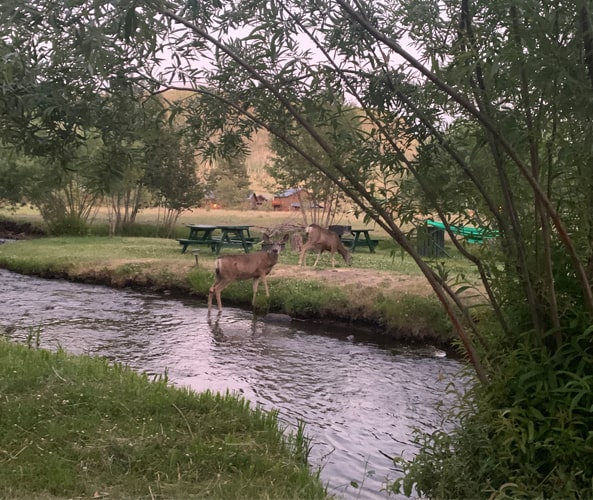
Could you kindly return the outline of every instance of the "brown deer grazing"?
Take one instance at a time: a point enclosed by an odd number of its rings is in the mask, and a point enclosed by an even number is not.
[[[272,244],[271,250],[265,251],[260,251],[247,254],[232,254],[220,256],[217,258],[215,266],[215,282],[209,290],[208,303],[208,311],[210,312],[212,304],[212,296],[216,295],[217,304],[219,312],[222,312],[221,295],[222,290],[235,281],[242,280],[253,279],[253,294],[252,305],[254,305],[260,279],[263,281],[266,294],[269,298],[269,292],[266,277],[278,261],[278,257],[283,244],[288,240],[288,233],[281,242],[273,243],[264,233],[263,238],[263,242]]]
[[[325,251],[331,252],[331,257],[332,269],[335,264],[335,252],[339,253],[343,258],[347,265],[351,265],[352,258],[350,253],[344,246],[337,234],[316,224],[311,224],[305,229],[308,236],[307,242],[303,246],[301,250],[299,262],[301,266],[306,265],[306,252],[311,249],[318,250],[318,255],[313,267],[316,266],[322,253]]]

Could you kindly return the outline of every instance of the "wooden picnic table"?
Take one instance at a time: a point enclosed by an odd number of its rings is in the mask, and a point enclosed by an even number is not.
[[[248,254],[256,240],[250,236],[250,226],[244,225],[212,225],[188,224],[189,234],[188,238],[177,239],[182,247],[182,253],[185,253],[189,245],[202,245],[209,246],[214,253],[218,254],[223,247],[229,247],[242,248]]]
[[[352,252],[354,253],[357,247],[366,245],[369,249],[371,253],[375,253],[375,248],[378,244],[378,240],[372,240],[369,233],[373,230],[371,229],[351,229],[350,231],[353,236],[352,240],[343,238],[342,241],[346,246],[350,247]],[[364,238],[360,239],[362,235]]]

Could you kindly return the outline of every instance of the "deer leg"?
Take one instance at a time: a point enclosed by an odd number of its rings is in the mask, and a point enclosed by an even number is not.
[[[255,303],[256,295],[260,279],[261,279],[264,285],[265,292],[267,297],[269,297],[269,290],[267,282],[266,275],[265,274],[260,277],[254,278],[253,287],[253,294],[252,305],[255,306]]]
[[[213,296],[215,293],[216,288],[220,281],[216,279],[213,285],[209,288],[208,301],[208,312],[210,313],[212,305],[212,300]],[[219,310],[220,308],[220,303],[219,305]]]
[[[218,309],[219,312],[222,312],[221,293],[221,289],[216,289],[216,297]]]
[[[222,312],[221,293],[226,287],[235,280],[221,280],[214,284],[211,290],[216,296],[217,304],[219,312]],[[211,300],[211,293],[209,293],[209,300]]]
[[[321,254],[322,254],[322,250],[320,250],[317,255],[317,257],[313,266],[314,267],[316,267],[320,258]]]
[[[332,253],[331,256],[331,263],[333,269],[335,266],[335,253]]]
[[[212,297],[214,293],[214,288],[212,287],[210,287],[208,297],[208,312],[210,313],[212,305]]]
[[[299,260],[299,265],[301,266],[306,265],[306,253],[310,247],[307,243],[302,247]]]
[[[221,293],[232,281],[221,281],[219,284],[214,287],[215,289],[215,293],[217,301],[217,304],[219,312],[222,312]]]
[[[259,283],[260,278],[259,277],[255,277],[253,281],[253,292],[252,305],[255,306],[255,301]]]

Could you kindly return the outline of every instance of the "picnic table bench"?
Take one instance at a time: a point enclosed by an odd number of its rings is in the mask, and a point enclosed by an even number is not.
[[[369,232],[373,229],[352,229],[351,226],[329,226],[329,229],[339,235],[342,242],[345,247],[350,249],[354,253],[357,247],[366,246],[371,253],[375,253],[375,249],[380,241],[376,239],[371,239]],[[352,235],[348,236],[344,237],[344,235]]]
[[[212,251],[218,255],[221,249],[226,247],[242,248],[247,254],[256,242],[255,238],[251,237],[249,230],[250,226],[226,225],[208,225],[190,224],[186,226],[190,229],[189,238],[181,238],[177,240],[182,247],[182,253],[185,253],[189,245],[203,245],[211,248]]]
[[[356,240],[356,238],[342,238],[342,242],[346,248],[350,248],[354,252],[356,248],[360,248],[361,244],[368,247],[371,253],[374,253],[377,246],[378,246],[379,240],[375,239],[370,239]]]

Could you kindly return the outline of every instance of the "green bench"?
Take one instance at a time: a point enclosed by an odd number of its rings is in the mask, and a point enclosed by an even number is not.
[[[215,240],[211,239],[203,239],[199,240],[189,239],[177,239],[177,240],[182,247],[182,254],[185,253],[189,245],[204,245],[211,246],[217,243]]]
[[[469,243],[482,244],[492,238],[498,237],[500,233],[496,230],[484,228],[465,226],[457,226],[449,225],[449,230],[453,233],[461,236]],[[444,223],[431,220],[426,221],[427,226],[439,229],[439,230],[446,231],[446,227]]]
[[[354,238],[343,238],[341,240],[343,244],[346,248],[352,248],[354,242]],[[362,246],[368,247],[367,241],[363,239],[364,240],[358,240],[357,245],[356,249]],[[370,246],[371,244],[373,250],[378,246],[379,240],[373,239],[370,240]]]
[[[223,247],[243,248],[243,242],[238,239],[232,239],[229,241],[223,241],[219,239],[215,239],[215,241],[212,245],[212,251],[218,254]],[[253,246],[256,242],[255,238],[246,238],[245,244],[250,252],[253,248]]]
[[[243,248],[243,241],[236,239],[232,239],[229,241],[222,241],[220,237],[215,237],[207,239],[176,239],[182,247],[182,254],[186,252],[189,245],[202,245],[209,246],[214,253],[218,254],[223,247],[228,247]],[[246,247],[251,250],[256,242],[255,238],[246,238]]]

